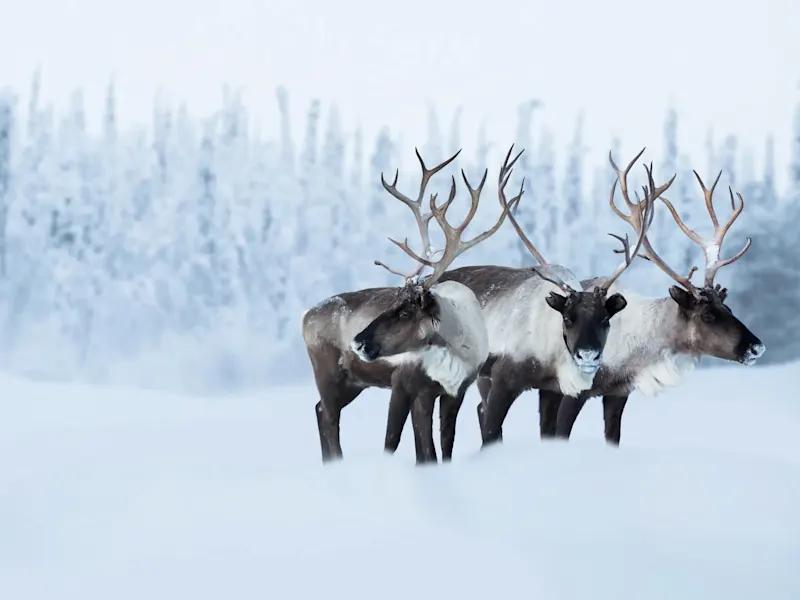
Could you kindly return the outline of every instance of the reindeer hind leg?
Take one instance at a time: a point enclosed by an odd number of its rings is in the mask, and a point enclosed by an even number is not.
[[[443,463],[452,459],[457,418],[467,390],[472,382],[470,381],[464,383],[455,396],[451,396],[444,394],[439,398],[440,426],[440,443]]]
[[[481,399],[480,403],[477,406],[477,410],[478,420],[481,432],[483,434],[483,423],[486,405],[492,386],[492,381],[490,377],[486,376],[480,376],[477,380],[477,386]]]

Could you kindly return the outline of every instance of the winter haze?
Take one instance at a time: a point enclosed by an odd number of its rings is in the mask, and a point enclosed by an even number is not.
[[[162,598],[340,598],[516,597],[558,599],[796,600],[800,595],[800,412],[794,383],[800,374],[800,240],[800,3],[790,0],[722,4],[708,0],[573,2],[440,2],[139,0],[32,0],[6,5],[0,61],[0,595],[14,600]],[[722,169],[715,197],[721,220],[729,215],[728,185],[744,196],[745,210],[725,240],[722,257],[733,256],[750,236],[750,252],[718,275],[732,309],[768,349],[755,368],[708,359],[679,386],[656,398],[631,395],[620,448],[605,447],[601,401],[589,401],[568,443],[539,442],[536,394],[526,392],[509,414],[502,446],[481,452],[473,386],[459,416],[453,464],[415,469],[410,426],[395,457],[381,455],[389,391],[370,389],[342,413],[343,463],[322,467],[314,410],[318,397],[300,330],[301,312],[338,292],[400,283],[372,260],[405,269],[411,261],[386,238],[417,240],[410,212],[381,188],[380,175],[400,170],[400,189],[415,191],[419,175],[415,146],[430,166],[464,149],[430,190],[446,194],[449,175],[490,176],[469,237],[493,224],[499,211],[493,184],[509,145],[525,150],[508,188],[526,185],[517,217],[544,256],[584,277],[609,273],[620,261],[609,233],[634,233],[609,210],[609,149],[622,166],[644,146],[658,183],[678,174],[668,196],[689,225],[706,236],[712,229],[693,169],[710,185]],[[702,264],[703,256],[659,204],[649,239],[677,272]],[[506,225],[455,264],[534,265],[534,260]],[[672,280],[642,259],[623,274],[624,285],[651,296],[664,297]],[[466,213],[466,192],[460,184],[452,221]],[[641,186],[645,169],[635,166],[630,183]]]

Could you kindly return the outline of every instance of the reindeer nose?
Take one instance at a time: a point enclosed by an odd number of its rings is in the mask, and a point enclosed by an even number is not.
[[[575,358],[574,358],[576,365],[581,372],[588,374],[595,374],[600,365],[601,356],[601,352],[593,349],[580,349],[575,352]]]
[[[766,348],[763,343],[761,343],[750,345],[749,352],[753,359],[757,359],[761,357],[765,352]]]
[[[596,362],[600,360],[601,354],[599,351],[592,349],[580,349],[576,351],[576,358],[583,362]]]

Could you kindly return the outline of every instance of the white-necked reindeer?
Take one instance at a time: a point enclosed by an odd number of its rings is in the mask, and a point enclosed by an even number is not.
[[[489,357],[481,369],[477,383],[483,400],[478,408],[483,444],[499,441],[502,435],[502,424],[514,400],[526,389],[545,389],[555,393],[577,395],[591,387],[594,376],[601,363],[613,316],[625,309],[626,299],[619,293],[608,294],[611,285],[628,267],[641,246],[652,218],[655,199],[672,184],[672,180],[658,188],[651,187],[644,201],[638,207],[640,221],[645,224],[632,253],[627,238],[609,234],[622,242],[625,260],[603,283],[584,287],[569,270],[561,266],[548,264],[528,239],[511,212],[509,219],[523,242],[540,264],[532,268],[516,268],[497,266],[467,266],[448,271],[438,280],[463,283],[475,293],[481,304],[489,335]],[[451,454],[456,420],[466,388],[460,394],[440,399],[441,443],[444,452]],[[510,149],[499,177],[499,182],[506,180],[519,155],[509,164]],[[394,404],[390,404],[390,420],[406,418]],[[499,184],[499,198],[506,213],[508,205]],[[555,413],[540,418],[555,420]]]
[[[605,438],[609,443],[620,444],[622,415],[630,393],[635,389],[652,397],[669,387],[677,385],[703,355],[710,356],[747,365],[753,365],[765,352],[765,345],[733,313],[726,303],[727,289],[713,283],[717,270],[741,258],[751,245],[750,237],[739,252],[730,258],[721,260],[720,251],[725,235],[744,209],[744,200],[738,192],[739,205],[735,202],[733,190],[729,188],[732,213],[726,223],[720,225],[712,200],[713,193],[721,175],[721,170],[710,190],[706,187],[699,175],[693,171],[701,188],[714,231],[712,239],[705,239],[685,224],[670,201],[662,197],[680,230],[701,248],[705,259],[703,287],[696,287],[690,280],[697,267],[692,267],[686,276],[678,274],[654,251],[648,239],[642,244],[643,252],[640,256],[659,268],[680,285],[670,287],[668,297],[654,299],[641,297],[627,290],[619,290],[628,300],[628,308],[616,321],[608,339],[603,364],[595,377],[592,388],[575,397],[545,397],[545,401],[559,406],[557,421],[551,430],[542,434],[568,438],[578,414],[589,397],[603,396]],[[629,199],[626,177],[636,157],[626,169],[620,170],[609,153],[610,164],[617,173],[623,198],[632,215],[626,215],[618,209],[612,196],[611,207],[615,214],[641,232],[642,226],[635,203]],[[590,285],[602,280],[595,279],[586,282]]]
[[[458,154],[429,170],[417,150],[422,173],[418,199],[412,200],[397,190],[397,172],[393,184],[388,184],[381,174],[381,182],[387,191],[410,208],[416,220],[423,244],[422,257],[413,252],[406,242],[392,241],[420,264],[416,271],[405,275],[378,261],[374,263],[404,277],[405,285],[398,288],[374,288],[340,294],[327,299],[305,312],[302,321],[302,330],[320,398],[316,410],[323,461],[342,457],[339,428],[341,410],[368,387],[391,388],[392,405],[401,407],[405,418],[410,408],[414,427],[417,463],[435,462],[437,458],[433,441],[432,412],[436,397],[457,396],[474,381],[488,354],[487,331],[478,300],[469,288],[456,282],[439,282],[441,275],[457,256],[494,234],[521,198],[523,190],[509,202],[503,202],[503,211],[493,227],[469,241],[460,240],[464,230],[475,216],[488,170],[475,190],[461,171],[471,197],[471,207],[461,226],[451,227],[445,215],[456,195],[456,183],[453,177],[448,200],[438,207],[435,194],[430,196],[429,212],[422,214],[422,202],[430,178],[454,160]],[[432,217],[444,231],[446,244],[441,258],[435,262],[431,260],[428,226]],[[389,420],[385,445],[394,450],[399,443],[399,432],[395,433]],[[426,265],[434,271],[422,282],[417,278]],[[498,193],[502,195],[507,178],[499,184]]]

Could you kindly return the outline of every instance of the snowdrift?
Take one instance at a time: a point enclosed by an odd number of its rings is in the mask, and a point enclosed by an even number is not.
[[[345,410],[341,429],[346,461],[326,468],[320,464],[312,387],[275,388],[258,395],[234,397],[188,397],[124,388],[77,386],[1,379],[0,389],[0,597],[12,599],[306,599],[495,598],[683,600],[800,599],[800,406],[790,390],[800,365],[777,368],[734,368],[695,372],[683,386],[654,400],[634,394],[626,412],[620,449],[603,444],[600,402],[592,401],[578,420],[572,442],[538,442],[535,394],[525,394],[509,413],[503,446],[480,452],[473,391],[461,412],[453,464],[415,468],[410,429],[395,457],[381,454],[388,393],[370,390]],[[679,430],[688,413],[694,419]]]

